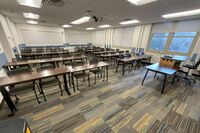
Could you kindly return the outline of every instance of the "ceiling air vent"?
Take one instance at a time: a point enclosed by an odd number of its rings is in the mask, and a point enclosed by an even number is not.
[[[63,7],[65,3],[63,0],[43,0],[42,2],[43,4],[52,6]]]

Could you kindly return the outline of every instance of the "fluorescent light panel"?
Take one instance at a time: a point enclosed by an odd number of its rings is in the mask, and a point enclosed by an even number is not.
[[[88,27],[88,28],[85,29],[87,30],[92,30],[96,29],[92,27]]]
[[[163,18],[170,18],[183,17],[188,16],[199,15],[200,13],[200,9],[195,9],[197,10],[192,10],[180,12],[169,14],[162,15]]]
[[[109,25],[102,25],[98,27],[102,28],[107,28],[112,26]]]
[[[42,0],[17,0],[20,5],[29,6],[30,7],[41,8],[42,4]]]
[[[89,22],[89,21],[91,17],[87,16],[85,16],[81,18],[72,22],[71,23],[71,24],[75,24],[76,25],[84,23]]]
[[[64,28],[68,28],[73,26],[69,25],[66,24],[61,26]]]
[[[39,19],[40,15],[31,13],[23,13],[23,15],[25,18],[38,19]]]
[[[131,3],[139,6],[143,5],[157,1],[158,0],[126,0],[130,2],[131,2]]]
[[[129,20],[125,21],[119,23],[122,25],[127,25],[131,24],[140,23],[140,21],[138,20]]]
[[[32,24],[38,24],[38,21],[28,20],[27,19],[27,23]]]

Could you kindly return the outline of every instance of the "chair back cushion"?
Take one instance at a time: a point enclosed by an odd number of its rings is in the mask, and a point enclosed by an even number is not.
[[[44,70],[51,69],[55,68],[53,64],[46,64],[48,65],[41,66],[37,68],[37,70],[38,72]]]
[[[19,68],[8,71],[8,75],[12,75],[24,73],[27,73],[31,72],[30,68],[25,67],[23,68]]]

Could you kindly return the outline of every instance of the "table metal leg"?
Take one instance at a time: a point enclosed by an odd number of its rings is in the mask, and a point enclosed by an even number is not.
[[[116,69],[116,72],[118,72],[119,62],[120,61],[118,61]]]
[[[165,86],[167,76],[168,75],[164,74],[164,81],[162,89],[161,94],[163,94]]]
[[[144,81],[145,80],[149,70],[147,68],[147,70],[144,77],[142,81],[142,84],[140,85],[143,85]]]
[[[157,72],[155,72],[154,78],[156,78],[157,74]]]
[[[74,80],[74,76],[72,72],[71,75],[71,80],[73,87],[74,93],[75,91],[75,87]]]
[[[11,112],[11,115],[14,115],[15,114],[15,110],[16,112],[17,110],[12,100],[11,99],[10,95],[9,94],[3,86],[2,88],[0,88],[2,94],[4,98],[4,99],[6,102]]]
[[[126,64],[127,63],[123,62],[122,71],[122,77],[125,73],[125,68]]]
[[[71,94],[68,88],[67,81],[66,74],[63,74],[64,84],[65,89],[68,95],[70,96]]]
[[[106,81],[108,81],[108,66],[106,66]]]
[[[173,85],[176,77],[176,72],[173,77],[173,79],[171,85]]]
[[[71,78],[70,74],[71,76],[70,72],[68,75],[69,83],[70,88],[71,86]]]

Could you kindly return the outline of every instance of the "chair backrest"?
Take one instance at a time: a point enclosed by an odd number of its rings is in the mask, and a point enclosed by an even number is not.
[[[89,60],[89,64],[95,64],[99,62],[99,59],[95,57],[91,60]]]
[[[55,68],[53,64],[47,64],[49,65],[45,65],[43,66],[37,67],[37,70],[38,72],[44,70],[48,69],[52,69]]]
[[[62,54],[62,57],[71,57],[72,55],[68,53],[64,53],[66,54]]]
[[[194,53],[191,58],[192,59],[190,60],[195,62],[196,59],[198,54],[196,53]]]
[[[144,55],[144,50],[146,49],[142,48],[139,48],[139,51],[140,55]]]
[[[126,53],[126,57],[129,58],[132,56],[131,53]]]
[[[135,54],[136,53],[136,49],[137,48],[133,47],[132,46],[131,53]]]
[[[8,73],[6,74],[11,75],[19,74],[26,73],[30,73],[31,72],[30,68],[25,67],[23,68],[19,68],[8,71]]]
[[[121,59],[125,58],[124,54],[121,55],[117,56]]]
[[[74,57],[78,57],[82,56],[82,53],[78,52],[79,53],[74,53]]]

